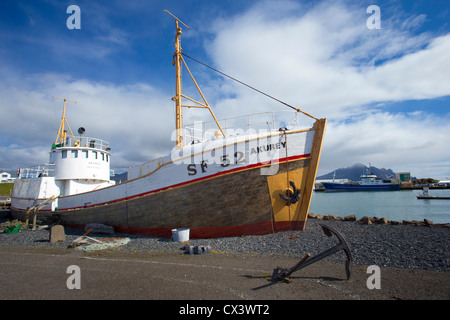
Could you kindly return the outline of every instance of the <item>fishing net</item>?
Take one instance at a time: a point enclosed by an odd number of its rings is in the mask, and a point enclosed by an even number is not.
[[[123,238],[119,239],[114,239],[106,241],[102,241],[102,243],[95,243],[83,245],[76,247],[77,250],[88,251],[94,251],[115,248],[125,245],[129,242],[130,242],[130,238]]]

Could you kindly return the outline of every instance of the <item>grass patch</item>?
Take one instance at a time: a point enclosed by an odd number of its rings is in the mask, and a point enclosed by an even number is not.
[[[0,183],[0,196],[9,196],[13,189],[14,183]]]

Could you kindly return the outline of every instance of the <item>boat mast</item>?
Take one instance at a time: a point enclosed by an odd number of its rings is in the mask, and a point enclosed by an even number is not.
[[[72,137],[74,137],[74,136],[67,121],[65,116],[66,106],[66,101],[76,103],[76,101],[72,101],[64,98],[54,97],[53,98],[59,99],[64,101],[63,110],[63,114],[62,116],[60,125],[55,142],[55,145],[59,144],[61,145],[65,145],[66,138],[67,134],[67,130],[65,130],[65,126],[66,124],[70,132]]]
[[[183,127],[182,120],[182,91],[181,68],[181,41],[180,37],[182,33],[182,29],[178,26],[178,18],[175,20],[176,28],[175,47],[175,51],[176,83],[176,94],[174,98],[176,105],[176,148],[179,149],[182,147],[183,140],[182,125]]]
[[[183,147],[183,134],[182,130],[183,126],[182,120],[182,107],[205,108],[209,110],[223,137],[226,137],[220,125],[202,92],[183,58],[183,55],[181,45],[181,38],[182,30],[179,26],[179,22],[189,29],[189,27],[168,11],[163,10],[175,18],[176,33],[175,42],[174,64],[176,68],[176,93],[172,100],[174,100],[176,104],[176,131],[177,135],[176,140],[176,149],[179,149]],[[185,67],[203,100],[203,103],[195,100],[182,94],[182,62]],[[182,98],[188,99],[197,105],[182,105]]]

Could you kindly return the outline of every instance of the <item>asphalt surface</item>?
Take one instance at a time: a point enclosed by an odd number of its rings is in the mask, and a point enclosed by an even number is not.
[[[0,300],[164,300],[179,301],[175,304],[173,312],[178,312],[180,305],[198,300],[219,301],[240,300],[250,304],[254,301],[323,300],[448,300],[450,296],[450,272],[444,272],[401,269],[380,267],[380,289],[368,289],[368,282],[376,283],[369,279],[373,274],[367,272],[367,266],[353,265],[353,270],[350,280],[346,279],[344,262],[320,261],[294,273],[290,283],[274,282],[270,280],[274,268],[279,267],[287,268],[295,265],[300,259],[270,255],[253,255],[209,253],[200,255],[172,254],[168,255],[128,254],[108,250],[89,253],[67,249],[36,248],[9,246],[0,246]],[[79,270],[74,272],[69,266],[77,266]],[[68,288],[80,284],[80,289]],[[219,308],[221,313],[225,311]]]

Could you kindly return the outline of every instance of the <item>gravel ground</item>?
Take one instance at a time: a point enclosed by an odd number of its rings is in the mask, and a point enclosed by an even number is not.
[[[325,224],[339,231],[347,240],[351,247],[353,262],[360,265],[373,265],[411,269],[420,269],[434,271],[450,271],[450,228],[442,227],[423,227],[404,225],[365,225],[358,222],[338,221],[322,221],[309,219],[305,231],[290,231],[260,236],[248,236],[212,239],[190,239],[187,244],[194,246],[210,246],[214,253],[246,255],[282,255],[301,259],[307,252],[313,256],[333,246],[338,243],[336,236],[326,237],[318,223]],[[49,243],[49,229],[33,231],[29,229],[21,229],[20,233],[10,234],[0,233],[0,246],[16,246],[57,248],[67,250],[77,250],[68,247],[75,239],[83,234],[83,230],[65,228],[66,242]],[[133,235],[117,234],[115,236],[132,239],[129,243],[118,248],[108,249],[118,253],[137,255],[142,254],[164,255],[185,254],[183,244],[167,239],[155,238]],[[345,261],[345,254],[341,251],[325,259],[340,261]],[[112,236],[89,233],[88,237],[104,239]],[[0,217],[0,223],[5,221],[7,217]]]

